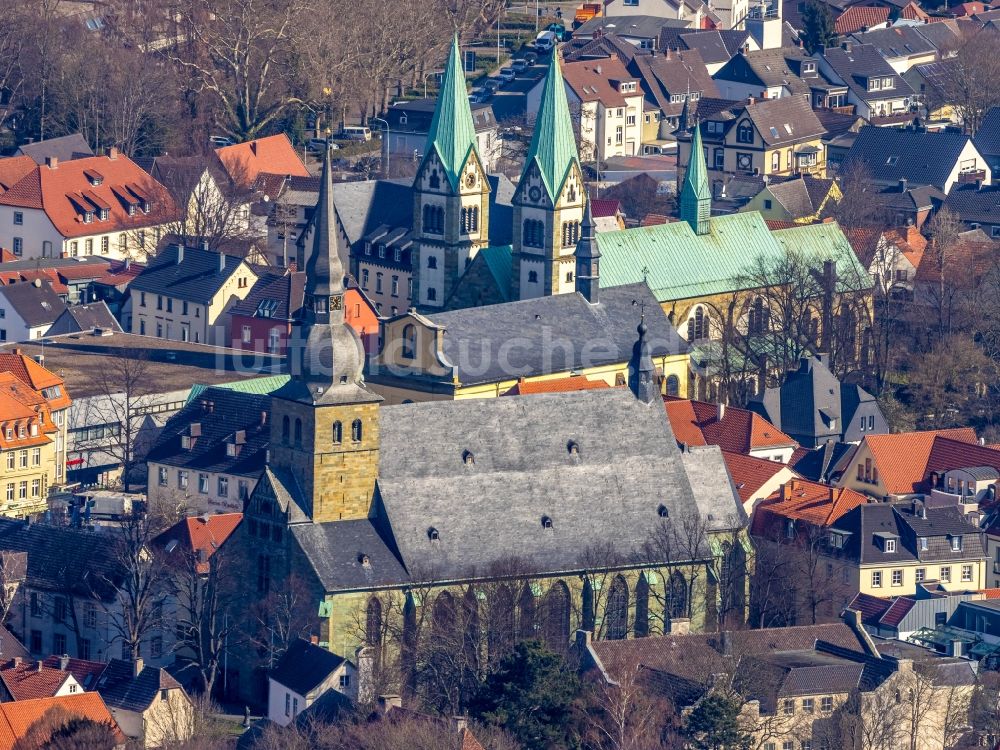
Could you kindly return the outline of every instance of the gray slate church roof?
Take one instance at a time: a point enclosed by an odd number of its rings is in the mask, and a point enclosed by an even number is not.
[[[610,542],[623,562],[634,561],[662,523],[661,504],[673,520],[702,515],[712,529],[733,528],[745,521],[719,449],[712,447],[684,456],[678,448],[661,402],[642,403],[626,388],[571,393],[542,394],[517,398],[429,402],[381,407],[381,448],[375,513],[370,520],[293,524],[290,530],[328,592],[398,585],[411,581],[461,579],[488,575],[491,564],[515,558],[532,572],[554,574],[582,570],[589,550]],[[272,482],[283,480],[270,471],[265,478]]]

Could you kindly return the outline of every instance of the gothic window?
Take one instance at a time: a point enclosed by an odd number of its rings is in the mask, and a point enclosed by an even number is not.
[[[341,421],[335,421],[332,426],[332,442],[335,444],[342,444],[342,436],[343,430]]]
[[[666,607],[666,615],[667,619],[672,619],[687,617],[687,583],[683,574],[679,571],[675,571],[670,575],[667,588]]]
[[[556,653],[562,653],[567,647],[570,635],[570,597],[568,588],[563,581],[557,581],[547,593],[543,601],[543,611],[542,634],[544,640],[549,649]]]
[[[723,542],[721,550],[719,584],[722,588],[721,592],[722,598],[722,617],[728,622],[742,623],[745,605],[745,592],[746,558],[743,548],[739,543],[733,545],[728,542]]]
[[[642,572],[636,585],[635,594],[635,610],[634,633],[636,638],[644,637],[649,635],[649,614],[648,610],[649,602],[649,585],[645,574]]]
[[[567,201],[570,203],[575,203],[577,199],[577,195],[575,185],[571,183],[568,188],[567,193]]]
[[[689,319],[687,325],[687,339],[689,343],[707,338],[708,336],[708,321],[705,315],[703,307],[699,305],[696,308],[693,315]]]
[[[407,592],[403,610],[403,622],[401,650],[400,654],[404,678],[409,689],[415,688],[417,629],[416,607],[412,593]]]
[[[441,181],[437,169],[432,169],[429,179],[429,187],[436,190],[440,188]]]
[[[437,269],[437,260],[436,256],[428,256],[427,261],[427,269]]]
[[[355,419],[352,424],[352,441],[356,442],[360,442],[362,439],[362,423],[360,419]]]
[[[583,585],[581,602],[582,616],[582,629],[590,631],[593,631],[595,624],[594,597],[593,586],[590,579],[586,578]]]
[[[679,378],[675,375],[669,375],[666,379],[666,394],[669,396],[679,396]]]
[[[492,662],[506,654],[513,644],[515,632],[515,604],[512,589],[507,585],[500,585],[488,602],[487,625],[487,645],[489,657]]]
[[[432,234],[443,234],[444,228],[444,208],[437,206],[425,205],[423,209],[423,228],[424,232]]]
[[[257,585],[258,593],[265,596],[269,593],[270,583],[270,556],[263,554],[259,554],[257,561]]]
[[[544,222],[533,219],[526,219],[523,224],[522,240],[524,245],[530,247],[544,247]]]
[[[738,125],[737,132],[737,142],[749,144],[754,142],[754,132],[752,124],[748,120],[744,120]]]
[[[432,627],[433,631],[437,636],[446,638],[452,634],[454,630],[456,622],[456,612],[454,600],[449,592],[445,591],[436,596],[432,612]]]
[[[296,418],[295,422],[294,431],[294,443],[296,447],[301,447],[302,443],[302,422],[300,418]]]
[[[527,640],[535,637],[536,620],[535,603],[534,596],[530,584],[525,584],[523,588],[519,599],[518,606],[520,616],[519,625],[519,635],[521,639]]]
[[[365,642],[370,646],[379,646],[382,641],[382,604],[377,598],[373,597],[368,602],[366,613]]]
[[[479,208],[476,206],[463,208],[461,211],[461,221],[463,233],[470,233],[478,231],[479,225]]]
[[[538,275],[537,271],[528,271],[528,283],[538,283]]]
[[[612,582],[606,607],[606,638],[610,640],[621,640],[626,638],[628,631],[628,617],[629,597],[628,586],[624,578],[619,574]]]
[[[765,333],[768,329],[769,317],[769,311],[761,297],[754,298],[754,300],[748,312],[748,334],[752,336],[761,335]]]
[[[580,226],[580,222],[564,222],[562,226],[562,243],[564,247],[574,246],[579,241]]]
[[[403,327],[402,338],[402,347],[401,356],[407,359],[411,359],[415,358],[416,342],[416,329],[414,325],[410,324]]]
[[[290,420],[287,415],[282,418],[282,438],[284,443],[288,445],[290,434]]]

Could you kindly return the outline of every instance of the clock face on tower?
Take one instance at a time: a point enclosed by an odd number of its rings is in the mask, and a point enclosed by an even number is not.
[[[531,201],[536,202],[540,201],[541,195],[541,189],[537,186],[531,186],[528,190],[528,197]]]
[[[342,295],[334,295],[330,297],[330,310],[342,310],[342,302],[343,298]]]
[[[475,187],[477,180],[475,173],[469,173],[465,179],[465,183],[468,188],[471,188]]]
[[[737,168],[741,170],[749,170],[752,164],[751,155],[747,154],[737,154]]]

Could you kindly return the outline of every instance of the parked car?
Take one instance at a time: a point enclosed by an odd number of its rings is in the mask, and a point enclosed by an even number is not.
[[[322,153],[327,146],[328,142],[327,139],[321,138],[311,138],[306,144],[307,151],[314,153]],[[339,150],[339,145],[335,143],[329,142],[329,148],[332,150]]]
[[[515,71],[510,67],[503,67],[499,72],[498,76],[501,82],[501,86],[512,81],[515,79],[516,75]]]
[[[234,145],[234,141],[229,137],[217,135],[209,136],[209,144],[215,148],[219,148]]]
[[[475,89],[469,96],[469,100],[471,104],[478,104],[487,102],[491,96],[491,92],[483,89]]]
[[[528,62],[524,59],[517,59],[512,62],[511,67],[515,74],[519,73],[523,73],[528,67]]]
[[[372,133],[370,128],[362,126],[347,126],[342,129],[341,133],[341,137],[346,140],[366,142],[372,140]]]
[[[528,66],[532,66],[537,64],[539,57],[537,52],[529,50],[524,54],[524,58]]]
[[[539,33],[534,42],[534,47],[540,54],[548,54],[556,47],[556,34],[552,31],[547,30]]]
[[[491,77],[493,78],[488,78],[483,82],[482,87],[483,89],[492,93],[496,91],[502,85],[500,79],[496,77]]]

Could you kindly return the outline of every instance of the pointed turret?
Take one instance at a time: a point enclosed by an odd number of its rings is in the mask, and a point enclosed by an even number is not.
[[[596,227],[593,219],[590,199],[588,197],[581,228],[581,236],[576,246],[575,254],[576,262],[576,290],[592,304],[597,304],[599,300],[599,263],[600,253],[596,238]]]
[[[688,166],[685,175],[680,195],[680,218],[688,223],[698,236],[710,232],[711,197],[708,180],[707,169],[701,136],[700,125],[696,122],[694,127]]]
[[[555,203],[573,164],[579,164],[576,141],[557,53],[553,51],[530,146],[525,161],[521,183],[529,173],[532,164],[536,164],[551,201]]]
[[[287,397],[313,402],[333,398],[331,392],[337,389],[351,389],[353,396],[369,393],[361,385],[365,357],[363,347],[357,333],[344,321],[344,272],[341,260],[341,228],[334,201],[330,149],[325,152],[318,202],[313,215],[312,246],[306,257],[304,299],[300,318],[293,331],[289,357],[292,381],[282,390]]]
[[[475,148],[476,134],[467,92],[457,34],[453,40],[440,91],[427,139],[427,152],[434,148],[442,164],[453,190],[457,191],[461,172],[469,156],[469,152]]]
[[[637,399],[645,403],[652,403],[657,399],[661,398],[656,382],[655,366],[652,360],[646,335],[648,330],[643,317],[637,329],[638,338],[634,345],[629,365],[628,386]]]

